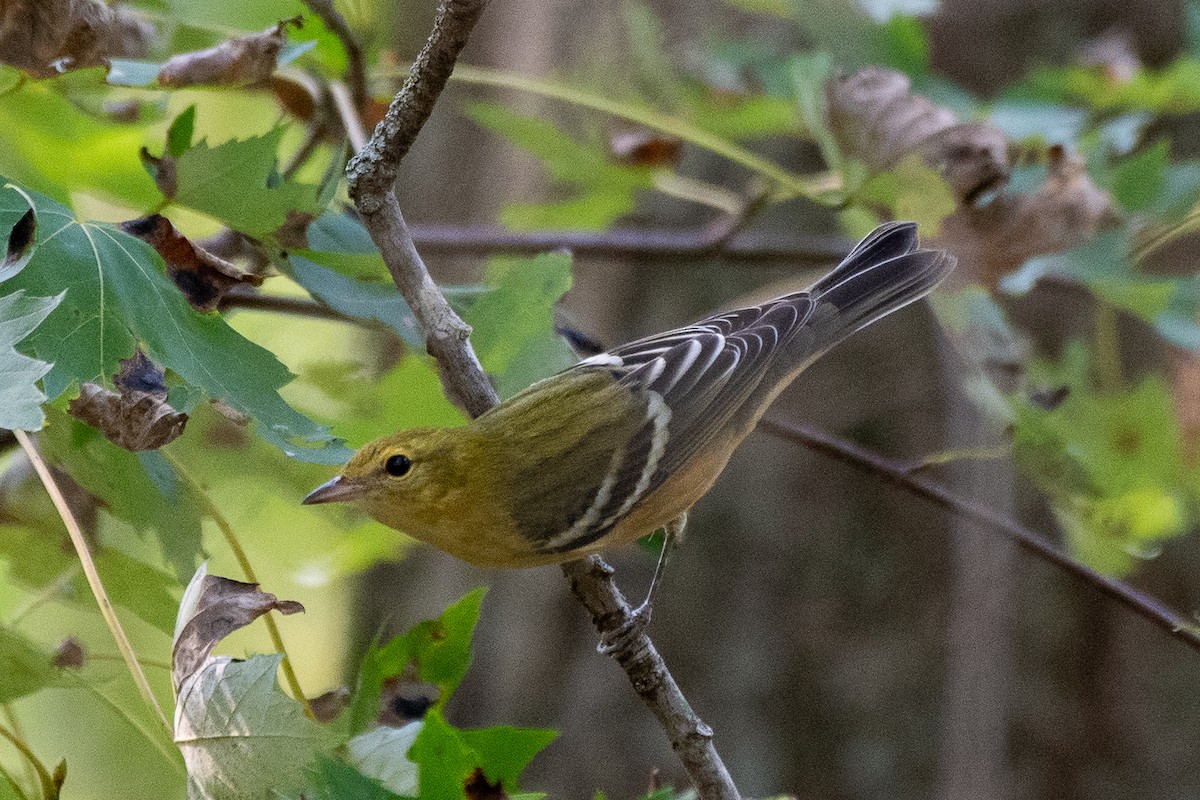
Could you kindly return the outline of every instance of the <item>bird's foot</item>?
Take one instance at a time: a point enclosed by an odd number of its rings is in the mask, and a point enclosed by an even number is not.
[[[652,605],[648,602],[644,602],[637,609],[633,610],[625,621],[615,629],[602,634],[600,643],[597,647],[598,652],[607,656],[615,656],[627,648],[632,640],[641,635],[649,624],[652,616]]]

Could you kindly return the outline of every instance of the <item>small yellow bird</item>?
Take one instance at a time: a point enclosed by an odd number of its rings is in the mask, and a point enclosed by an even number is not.
[[[341,474],[308,494],[304,504],[357,500],[372,517],[465,561],[488,567],[527,567],[572,560],[633,541],[660,528],[678,530],[688,509],[709,490],[733,453],[779,393],[809,364],[845,337],[929,293],[953,268],[956,261],[942,251],[920,250],[914,223],[889,223],[873,231],[831,272],[808,289],[753,307],[727,312],[593,356],[528,388],[462,427],[447,429],[415,428],[364,444]]]

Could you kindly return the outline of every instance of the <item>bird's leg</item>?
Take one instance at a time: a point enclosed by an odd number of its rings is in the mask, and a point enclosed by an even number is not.
[[[646,596],[642,603],[631,612],[627,620],[618,628],[603,635],[597,650],[603,654],[609,655],[621,649],[628,640],[644,631],[651,620],[653,596],[663,577],[670,553],[681,536],[686,525],[688,513],[684,512],[664,526],[664,539],[661,552]]]

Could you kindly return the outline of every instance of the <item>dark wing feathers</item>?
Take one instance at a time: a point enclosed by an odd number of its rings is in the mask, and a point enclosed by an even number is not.
[[[856,246],[843,262],[807,291],[782,297],[763,305],[718,314],[685,327],[641,339],[584,360],[569,370],[608,374],[645,403],[645,417],[637,429],[612,456],[610,474],[602,485],[588,491],[589,500],[564,531],[530,532],[546,552],[561,552],[581,547],[601,537],[690,458],[730,425],[750,425],[762,409],[746,409],[759,390],[759,401],[799,365],[864,326],[929,292],[953,266],[953,259],[940,252],[917,250],[916,226],[909,223],[894,223],[882,226]]]

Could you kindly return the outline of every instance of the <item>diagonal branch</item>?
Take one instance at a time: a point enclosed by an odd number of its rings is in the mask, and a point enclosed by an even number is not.
[[[486,0],[442,0],[432,33],[413,66],[408,79],[365,148],[347,166],[349,192],[394,281],[427,337],[427,350],[439,365],[447,396],[472,416],[479,416],[499,401],[469,342],[470,328],[457,316],[430,277],[412,239],[393,190],[399,164],[426,121],[472,28],[486,6]],[[739,795],[712,743],[712,731],[695,715],[648,636],[642,631],[625,639],[612,653],[642,699],[657,716],[703,800],[737,800]],[[574,593],[589,610],[600,634],[630,626],[634,618],[629,605],[611,580],[611,568],[594,556],[563,566]]]
[[[1027,551],[1082,580],[1194,649],[1200,650],[1200,627],[1152,597],[1125,583],[1095,571],[1070,557],[1038,533],[986,507],[956,495],[935,482],[915,473],[908,465],[880,455],[847,441],[807,426],[765,418],[759,425],[760,429],[871,473],[890,483],[933,502],[953,513],[999,532]]]

